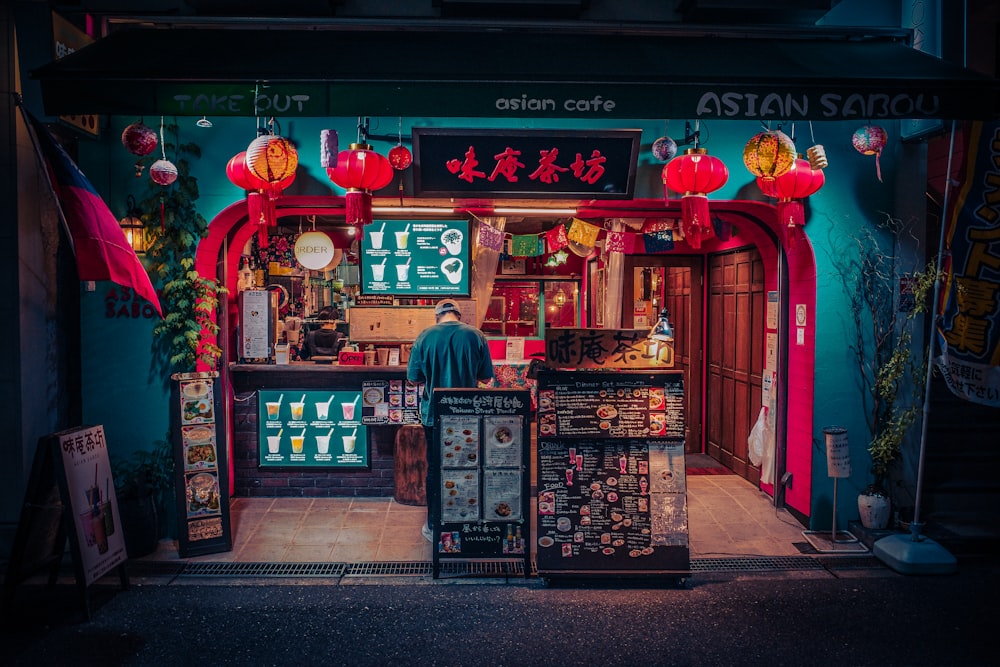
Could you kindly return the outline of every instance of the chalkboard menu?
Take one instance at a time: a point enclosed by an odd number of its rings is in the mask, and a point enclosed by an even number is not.
[[[690,570],[684,455],[683,377],[677,372],[643,373],[578,371],[552,371],[539,373],[537,523],[537,569],[540,576],[610,574],[686,576]]]
[[[370,464],[366,423],[387,423],[393,415],[402,423],[403,406],[405,402],[402,380],[397,380],[398,392],[390,392],[390,382],[371,383],[361,391],[285,391],[263,390],[258,392],[259,467],[367,469]],[[391,403],[396,403],[395,414],[390,409]],[[411,398],[416,402],[415,392],[411,392]],[[384,419],[377,415],[384,412]],[[365,415],[372,419],[366,422]]]
[[[428,500],[433,538],[433,575],[438,578],[441,559],[514,559],[523,561],[525,575],[528,571],[530,522],[529,486],[531,397],[529,391],[509,389],[436,389],[433,394],[436,418],[433,441],[428,444],[429,471]]]

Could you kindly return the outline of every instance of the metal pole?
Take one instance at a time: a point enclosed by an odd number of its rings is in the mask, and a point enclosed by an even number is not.
[[[931,326],[929,330],[928,354],[923,403],[915,497],[914,517],[911,523],[911,534],[914,541],[918,540],[923,527],[920,517],[927,434],[930,408],[931,382],[933,370],[934,343],[937,329],[938,305],[941,287],[941,269],[948,212],[949,196],[951,192],[951,178],[956,126],[954,119],[952,123],[940,228],[938,249],[935,266],[935,277],[931,315]]]

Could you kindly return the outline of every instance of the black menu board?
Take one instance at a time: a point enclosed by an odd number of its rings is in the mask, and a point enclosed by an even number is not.
[[[529,391],[509,389],[436,389],[433,395],[436,416],[433,441],[428,444],[429,471],[428,500],[432,531],[433,573],[435,578],[439,576],[441,560],[498,559],[523,560],[525,576],[528,572],[530,521],[529,485],[531,396]]]
[[[539,373],[537,521],[537,568],[540,576],[572,575],[634,575],[687,576],[690,572],[684,455],[683,377],[678,372],[637,373],[581,371],[553,371]]]

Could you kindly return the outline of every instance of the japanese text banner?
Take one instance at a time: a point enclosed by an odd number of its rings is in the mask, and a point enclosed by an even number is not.
[[[983,405],[1000,406],[1000,195],[1000,123],[973,123],[966,134],[965,161],[961,185],[948,221],[946,245],[952,263],[946,270],[946,286],[938,335],[941,353],[935,360],[952,392],[963,399]]]

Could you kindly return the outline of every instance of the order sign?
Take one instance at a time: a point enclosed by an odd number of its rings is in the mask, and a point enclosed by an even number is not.
[[[367,227],[361,244],[362,294],[421,295],[468,295],[470,268],[470,222],[464,219],[436,221],[431,220],[413,221],[402,220],[376,221]]]

